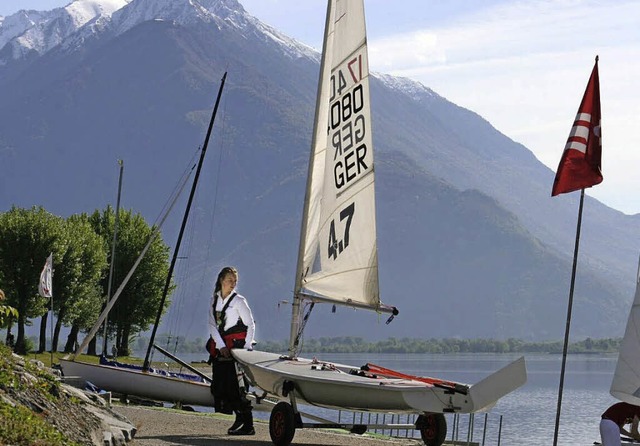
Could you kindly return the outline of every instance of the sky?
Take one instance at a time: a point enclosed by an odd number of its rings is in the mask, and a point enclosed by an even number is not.
[[[640,121],[640,0],[365,0],[371,70],[414,79],[456,104],[478,113],[502,133],[531,150],[539,160],[552,170],[556,170],[597,55],[599,59],[603,145],[603,183],[587,190],[587,194],[626,214],[640,213],[640,132],[634,128]],[[321,50],[327,0],[239,0],[250,14],[290,36],[317,49]],[[0,0],[0,15],[8,15],[20,9],[46,10],[68,4],[70,0]]]

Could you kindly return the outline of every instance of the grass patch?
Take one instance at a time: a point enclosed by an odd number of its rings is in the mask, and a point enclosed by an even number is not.
[[[4,398],[0,398],[0,444],[19,446],[64,446],[68,445],[81,446],[71,441],[61,433],[51,424],[45,420],[43,415],[18,404],[14,405]],[[0,344],[0,393],[18,393],[24,391],[34,392],[49,400],[54,400],[56,392],[52,392],[52,388],[60,386],[55,377],[25,360],[25,370],[38,379],[32,382],[20,379],[20,374],[16,372],[15,360],[10,349]]]
[[[22,356],[27,360],[36,360],[42,362],[45,367],[52,367],[52,356],[53,358],[53,364],[59,364],[59,359],[71,359],[72,355],[73,354],[61,352],[54,352],[53,355],[49,352],[40,353],[32,352]],[[127,356],[118,356],[116,361],[134,365],[142,366],[144,362],[144,359]],[[93,364],[100,364],[100,356],[81,354],[75,357],[75,359],[82,362]],[[155,368],[165,368],[165,361],[152,361],[151,366]]]
[[[4,444],[16,446],[81,446],[77,443],[71,442],[63,435],[38,415],[26,408],[21,406],[11,406],[0,399],[0,444]]]

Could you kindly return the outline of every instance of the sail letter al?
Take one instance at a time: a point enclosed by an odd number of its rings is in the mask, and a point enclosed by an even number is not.
[[[40,276],[40,280],[38,289],[39,293],[43,297],[52,297],[52,254],[50,254],[47,259],[44,267],[42,271]]]
[[[603,179],[601,171],[601,128],[600,123],[601,117],[598,66],[598,57],[596,61],[561,159],[559,165],[553,185],[552,196],[586,188],[601,183]]]

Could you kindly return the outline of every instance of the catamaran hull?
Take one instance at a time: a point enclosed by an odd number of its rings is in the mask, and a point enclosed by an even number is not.
[[[60,363],[64,376],[68,378],[78,378],[91,383],[99,388],[116,393],[172,403],[180,403],[184,405],[193,405],[211,407],[215,404],[208,383],[170,377],[139,370],[128,369],[61,359]]]
[[[283,359],[280,355],[266,352],[241,350],[233,350],[233,355],[244,368],[252,383],[270,394],[283,398],[287,396],[287,385],[293,385],[295,398],[312,405],[331,408],[361,411],[392,412],[427,412],[434,413],[453,412],[468,413],[490,409],[498,399],[526,383],[526,371],[523,357],[475,385],[469,387],[466,394],[439,387],[410,379],[403,379],[360,376],[349,372],[359,368],[347,365],[320,362],[303,358]]]

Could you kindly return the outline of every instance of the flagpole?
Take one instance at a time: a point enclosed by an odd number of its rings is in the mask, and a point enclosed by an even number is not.
[[[52,275],[53,277],[53,265],[52,254],[50,255],[51,259],[51,275],[50,302],[51,310],[50,327],[51,345],[50,350],[51,368],[53,365],[53,336],[54,328],[53,319],[54,315],[53,298]]]
[[[53,305],[53,293],[51,293],[50,302],[51,309],[50,328],[51,343],[50,352],[51,366],[53,366],[53,330],[53,318],[54,314]]]
[[[560,419],[562,400],[564,379],[568,346],[571,318],[577,263],[581,226],[584,198],[584,189],[581,189],[575,244],[570,289],[565,332],[563,348],[563,352],[560,379],[558,394],[556,415],[553,446],[557,446],[558,435]]]

